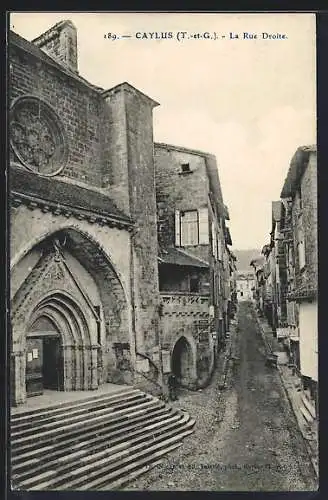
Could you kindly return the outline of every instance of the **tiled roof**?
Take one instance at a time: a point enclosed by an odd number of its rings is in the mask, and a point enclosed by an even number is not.
[[[99,192],[70,183],[66,182],[55,177],[43,177],[22,168],[11,165],[10,172],[10,186],[11,192],[21,194],[29,198],[43,200],[55,204],[60,207],[68,207],[75,208],[79,210],[91,212],[97,215],[102,215],[106,217],[110,217],[123,222],[132,224],[132,220],[117,208],[113,201],[106,195]]]
[[[208,268],[209,264],[204,261],[181,250],[174,248],[167,248],[164,250],[162,249],[158,258],[159,263],[175,265],[184,266],[189,266],[203,268]]]
[[[310,146],[303,146],[298,148],[291,161],[289,169],[284,184],[280,197],[283,198],[287,198],[293,196],[298,188],[299,182],[303,175],[305,170],[308,163],[310,153],[317,153],[317,148],[315,144]]]

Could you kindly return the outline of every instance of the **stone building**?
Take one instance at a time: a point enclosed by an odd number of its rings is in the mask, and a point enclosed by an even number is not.
[[[273,318],[274,328],[277,338],[285,338],[288,336],[287,319],[287,278],[286,251],[284,241],[285,213],[285,208],[284,203],[280,200],[272,202],[272,223],[270,237],[271,237],[270,242],[272,258],[271,261],[273,277]]]
[[[254,280],[255,288],[254,297],[256,308],[261,315],[265,314],[264,313],[264,288],[265,284],[264,273],[264,259],[263,254],[251,260],[250,265],[253,269],[254,275]]]
[[[229,292],[222,283],[227,239],[226,216],[214,157],[186,151],[178,153],[179,148],[157,145],[154,152],[152,112],[159,104],[126,82],[106,91],[91,84],[78,74],[77,31],[71,21],[62,21],[31,42],[11,32],[9,44],[10,94],[10,193],[11,345],[11,392],[13,405],[24,402],[26,397],[42,393],[44,388],[56,390],[93,390],[105,382],[138,384],[153,392],[161,390],[163,385],[162,374],[177,364],[181,375],[188,372],[187,379],[203,383],[213,367],[213,345],[225,332],[226,305]],[[181,185],[169,194],[166,169],[176,169]],[[198,321],[200,336],[196,338],[185,326],[192,318]],[[176,310],[177,325],[166,315],[169,308]],[[179,191],[186,193],[194,181],[194,193],[184,200]],[[196,243],[193,221],[195,214],[199,230]],[[191,173],[185,173],[186,163],[191,167]],[[172,265],[174,273],[165,272]],[[216,337],[211,333],[218,330],[220,334]],[[179,289],[182,296],[173,295]],[[209,317],[214,322],[209,329]]]
[[[317,198],[317,153],[316,146],[299,147],[291,161],[290,167],[281,193],[281,197],[288,208],[289,216],[289,223],[285,228],[285,241],[287,249],[288,279],[288,291],[289,309],[288,320],[291,330],[291,334],[296,359],[302,379],[304,393],[317,404],[318,365],[317,308],[318,278]]]
[[[206,153],[171,145],[157,143],[155,147],[156,191],[158,223],[159,263],[159,286],[161,301],[161,338],[163,355],[172,359],[171,367],[183,384],[189,387],[200,387],[207,383],[214,369],[216,353],[224,341],[225,334],[228,330],[228,311],[230,299],[230,267],[228,248],[232,243],[230,233],[226,223],[229,217],[228,211],[223,201],[217,166],[215,157]]]
[[[254,274],[251,270],[249,271],[238,271],[236,280],[237,294],[238,301],[246,301],[253,300],[254,296],[255,286],[255,281]]]

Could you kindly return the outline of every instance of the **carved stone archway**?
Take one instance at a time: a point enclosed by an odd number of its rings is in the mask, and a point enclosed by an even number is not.
[[[11,307],[12,353],[12,400],[14,404],[24,402],[26,395],[25,381],[27,357],[32,355],[27,350],[27,338],[41,338],[40,329],[35,328],[35,324],[42,318],[49,320],[60,335],[60,347],[63,364],[63,390],[87,390],[96,389],[99,384],[111,380],[111,372],[115,371],[120,361],[116,359],[115,347],[120,342],[130,346],[130,327],[128,319],[128,306],[125,293],[115,270],[97,242],[70,228],[54,234],[38,244],[39,259],[13,297]],[[93,279],[98,291],[99,303],[94,304],[88,294],[87,288],[82,286],[78,274],[71,269],[65,257],[65,252],[74,257]]]

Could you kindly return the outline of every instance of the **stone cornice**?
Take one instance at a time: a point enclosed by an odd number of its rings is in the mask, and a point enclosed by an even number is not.
[[[86,220],[92,223],[96,223],[100,225],[106,225],[110,227],[116,227],[119,229],[124,229],[130,232],[134,230],[135,226],[132,221],[128,222],[115,216],[111,216],[90,211],[53,202],[13,191],[11,193],[11,203],[15,208],[23,204],[32,210],[39,209],[45,212],[50,212],[55,215],[63,215],[68,218],[70,217],[74,217],[80,220]]]

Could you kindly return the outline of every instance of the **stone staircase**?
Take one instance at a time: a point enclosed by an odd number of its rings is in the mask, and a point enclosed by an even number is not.
[[[40,409],[36,409],[12,415],[11,420],[11,481],[12,489],[29,491],[48,490],[111,490],[119,488],[160,463],[163,456],[181,445],[184,438],[193,432],[194,421],[184,412],[170,408],[158,399],[137,389],[128,388],[118,392]]]

